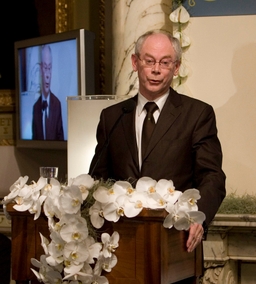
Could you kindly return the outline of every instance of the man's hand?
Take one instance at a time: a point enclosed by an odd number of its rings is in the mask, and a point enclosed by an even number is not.
[[[189,252],[191,252],[201,243],[204,232],[203,226],[200,224],[195,223],[191,225],[189,231],[189,236],[186,244],[188,253]]]

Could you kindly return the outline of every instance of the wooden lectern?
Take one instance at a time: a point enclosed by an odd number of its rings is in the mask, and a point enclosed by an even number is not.
[[[115,253],[118,259],[117,265],[112,269],[111,273],[104,274],[108,279],[110,284],[170,284],[189,277],[201,275],[203,266],[202,259],[202,248],[199,246],[193,253],[187,253],[185,247],[185,243],[187,239],[187,233],[183,231],[177,231],[175,228],[167,229],[163,227],[163,221],[166,215],[166,211],[162,210],[150,210],[144,209],[136,218],[122,218],[116,223],[109,222],[106,227],[109,232],[116,231],[120,234],[119,246]],[[47,219],[42,213],[38,220],[34,221],[33,216],[28,212],[19,212],[13,209],[13,204],[8,204],[7,209],[12,218],[12,278],[18,284],[39,283],[30,268],[32,267],[31,258],[40,259],[40,255],[43,254],[39,233],[40,232],[47,238],[49,235]]]

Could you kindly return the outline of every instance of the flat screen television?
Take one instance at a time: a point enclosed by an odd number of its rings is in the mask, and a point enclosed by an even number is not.
[[[66,149],[68,132],[67,125],[67,97],[74,96],[95,94],[94,77],[94,33],[82,29],[59,33],[15,42],[15,62],[16,96],[16,146],[26,148],[51,149]],[[43,102],[44,94],[48,94],[47,103]]]

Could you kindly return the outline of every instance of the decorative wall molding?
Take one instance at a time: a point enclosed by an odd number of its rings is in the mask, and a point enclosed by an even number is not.
[[[59,33],[74,29],[73,28],[73,19],[74,1],[72,0],[56,0],[56,7],[55,5],[56,13],[56,33]]]
[[[249,263],[254,265],[256,270],[256,215],[234,214],[217,214],[214,219],[209,228],[207,240],[203,242],[204,250],[204,261],[205,273],[201,283],[204,284],[221,284],[225,283],[230,284],[242,283],[241,278],[251,279],[253,275],[243,275],[243,271],[241,267],[245,266]]]
[[[1,90],[0,91],[0,146],[5,146],[14,145],[15,143],[15,136],[14,132],[15,130],[15,112],[14,114],[15,108],[15,90],[3,89]]]
[[[11,109],[13,109],[15,105],[15,90],[7,89],[1,89],[0,92],[0,112],[5,111]]]

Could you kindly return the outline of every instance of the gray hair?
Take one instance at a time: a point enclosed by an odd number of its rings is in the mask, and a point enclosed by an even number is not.
[[[47,45],[42,45],[41,50],[41,58],[43,58],[44,53],[47,48],[49,52],[51,57],[51,62],[52,60],[52,53],[50,45],[46,44]]]
[[[155,34],[162,34],[167,36],[171,43],[174,49],[176,56],[176,60],[179,61],[181,60],[182,53],[182,49],[180,43],[178,39],[174,37],[173,36],[171,33],[161,30],[152,30],[145,33],[139,37],[135,45],[135,53],[136,55],[140,55],[141,49],[143,44],[148,37]]]

